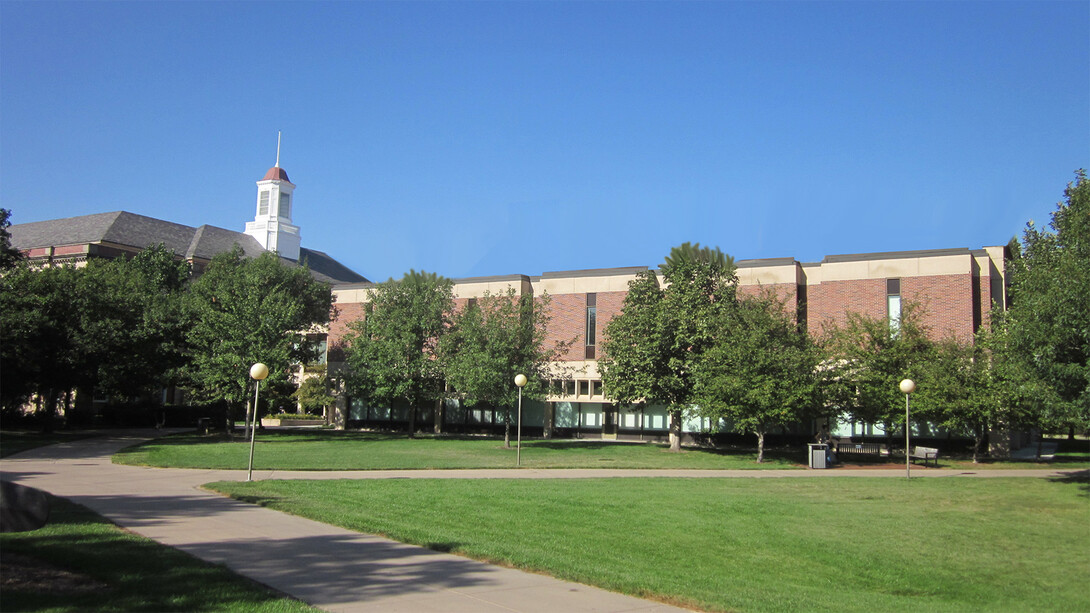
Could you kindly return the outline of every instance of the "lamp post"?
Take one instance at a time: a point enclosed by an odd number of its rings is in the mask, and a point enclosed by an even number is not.
[[[911,478],[910,465],[911,461],[910,450],[910,396],[916,390],[916,385],[914,381],[910,379],[904,379],[899,384],[900,390],[905,394],[906,400],[906,425],[905,434],[906,446],[905,450],[906,458],[906,478]]]
[[[514,382],[518,389],[518,411],[517,434],[517,466],[521,466],[521,419],[522,411],[521,407],[522,403],[522,389],[527,383],[527,378],[524,374],[519,374],[514,377]]]
[[[249,374],[251,378],[255,380],[255,396],[253,414],[253,422],[251,426],[251,442],[249,454],[248,474],[247,479],[248,482],[252,480],[252,473],[254,449],[256,433],[256,424],[258,417],[258,403],[260,382],[268,377],[269,369],[264,363],[254,363],[250,369]]]

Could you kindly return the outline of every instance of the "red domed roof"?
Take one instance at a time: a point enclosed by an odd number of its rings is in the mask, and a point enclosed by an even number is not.
[[[287,175],[285,170],[277,166],[275,166],[269,169],[262,180],[282,180],[290,183],[290,180]]]

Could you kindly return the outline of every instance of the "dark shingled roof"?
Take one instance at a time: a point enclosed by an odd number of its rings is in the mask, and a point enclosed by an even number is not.
[[[208,225],[196,228],[122,211],[76,217],[13,225],[9,227],[12,245],[17,249],[26,250],[42,247],[106,243],[141,249],[162,243],[166,248],[187,259],[208,260],[239,245],[247,256],[256,257],[265,251],[254,238],[243,233]],[[323,252],[302,248],[299,263],[281,257],[288,265],[306,264],[316,279],[334,284],[367,282],[366,278],[356,273]]]

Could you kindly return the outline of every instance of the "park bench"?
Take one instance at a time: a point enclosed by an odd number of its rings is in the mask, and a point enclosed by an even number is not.
[[[888,449],[883,443],[856,443],[848,441],[842,441],[835,444],[835,449],[837,454],[853,454],[880,455],[884,456],[889,454]]]
[[[928,461],[933,461],[937,467],[938,449],[934,448],[917,446],[918,447],[914,447],[910,455],[911,460],[922,460],[925,466],[927,466]]]

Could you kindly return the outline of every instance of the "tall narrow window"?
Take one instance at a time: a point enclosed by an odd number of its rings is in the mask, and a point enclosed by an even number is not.
[[[280,193],[279,204],[279,210],[278,215],[281,217],[290,218],[290,195],[286,193]]]
[[[261,191],[259,195],[259,206],[258,215],[267,215],[269,211],[270,195],[270,191]]]
[[[901,322],[902,308],[900,283],[900,279],[887,279],[887,310],[891,336],[895,338],[899,334]]]
[[[596,317],[596,293],[587,293],[586,302],[585,359],[595,359]]]

